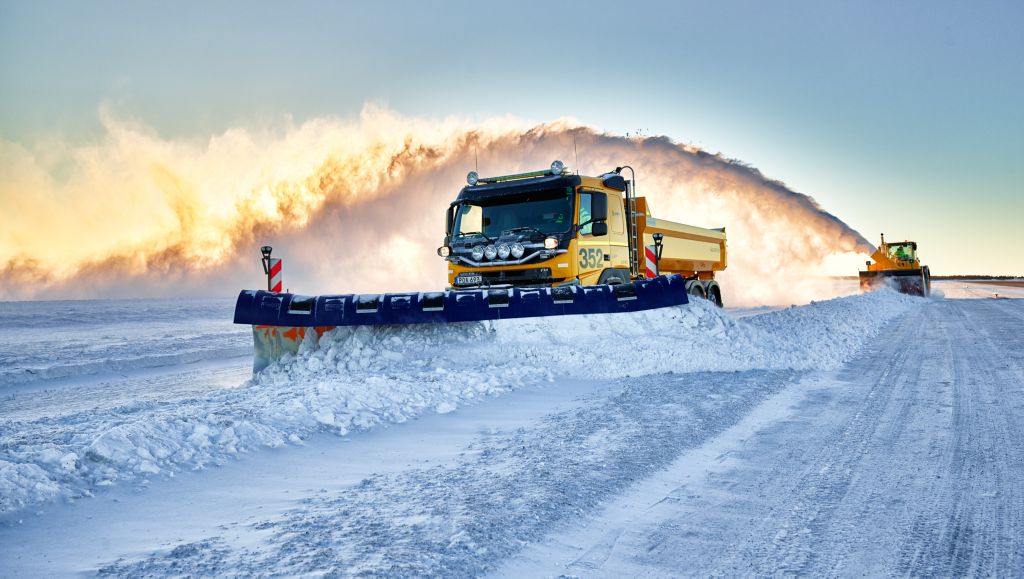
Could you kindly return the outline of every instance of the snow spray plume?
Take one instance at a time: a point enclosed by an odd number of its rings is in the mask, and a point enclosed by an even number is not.
[[[647,196],[655,216],[708,227],[727,226],[729,237],[729,269],[723,279],[729,304],[793,303],[826,296],[827,291],[805,281],[818,276],[822,262],[828,255],[872,251],[864,237],[804,196],[744,165],[662,137],[623,139],[566,120],[533,126],[507,118],[477,123],[412,119],[368,105],[357,121],[321,118],[282,131],[233,129],[204,141],[163,139],[146,127],[101,114],[106,131],[101,141],[83,147],[48,141],[31,149],[0,140],[0,298],[108,297],[231,294],[237,289],[263,286],[258,247],[268,242],[285,261],[285,286],[303,293],[433,290],[444,286],[445,265],[434,253],[443,236],[444,212],[478,158],[481,174],[515,173],[545,167],[554,159],[572,159],[574,141],[580,153],[582,174],[598,174],[627,163],[637,169],[638,194]]]

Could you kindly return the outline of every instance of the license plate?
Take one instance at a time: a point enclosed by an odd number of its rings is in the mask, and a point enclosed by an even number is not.
[[[482,276],[478,274],[469,275],[465,274],[460,274],[455,281],[456,285],[479,285],[482,281]]]

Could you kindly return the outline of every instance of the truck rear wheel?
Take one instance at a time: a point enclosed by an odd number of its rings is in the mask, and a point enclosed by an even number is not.
[[[697,298],[705,299],[706,297],[704,289],[702,285],[699,281],[692,281],[689,285],[687,292],[690,296]]]
[[[720,290],[717,286],[710,286],[708,289],[708,294],[707,299],[713,303],[713,304],[718,307],[722,309],[723,305],[721,297]]]

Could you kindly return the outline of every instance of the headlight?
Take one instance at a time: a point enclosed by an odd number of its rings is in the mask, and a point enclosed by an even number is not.
[[[547,237],[544,241],[544,245],[545,249],[556,249],[559,244],[559,240],[554,237]]]
[[[559,160],[556,160],[552,162],[550,169],[551,174],[556,175],[561,175],[565,168],[564,163]]]
[[[480,261],[484,256],[485,251],[482,245],[474,246],[471,251],[471,255],[474,261]]]
[[[510,250],[511,256],[516,259],[520,258],[524,255],[525,249],[522,244],[517,242],[513,244]]]
[[[497,255],[497,250],[494,245],[488,245],[484,250],[484,256],[489,260],[493,260]]]
[[[479,179],[478,173],[475,171],[470,171],[467,176],[467,182],[470,186],[474,186],[478,183]]]
[[[443,257],[447,257],[451,255],[451,250],[449,246],[442,246],[438,248],[437,252],[439,256]]]
[[[510,247],[506,244],[500,244],[497,248],[497,255],[499,259],[504,260],[508,258],[510,253]]]

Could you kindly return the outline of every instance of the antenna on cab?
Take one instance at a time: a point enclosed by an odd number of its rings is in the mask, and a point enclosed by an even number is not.
[[[578,157],[576,133],[576,132],[574,129],[573,133],[574,151],[576,171],[576,174],[579,175],[580,167]]]

